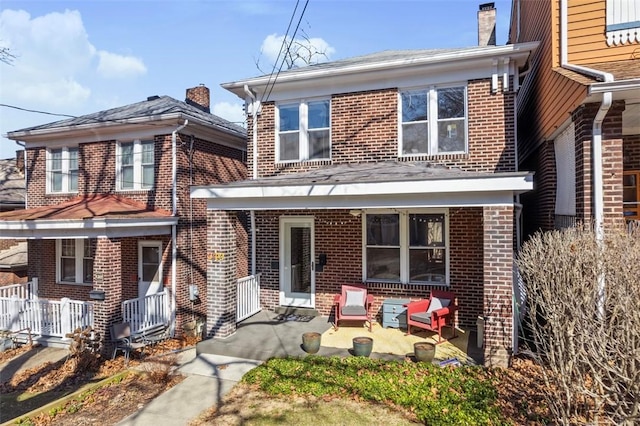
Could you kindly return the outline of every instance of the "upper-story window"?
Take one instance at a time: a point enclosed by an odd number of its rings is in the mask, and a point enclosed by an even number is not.
[[[118,147],[117,175],[118,189],[125,190],[146,189],[154,187],[154,167],[155,163],[154,156],[154,141],[144,141],[136,140],[132,142],[120,143]]]
[[[47,193],[69,193],[78,191],[78,148],[66,148],[51,149],[47,151]]]
[[[331,155],[330,124],[330,100],[310,100],[293,103],[286,103],[278,105],[276,122],[279,126],[276,130],[277,139],[276,146],[276,159],[280,162],[292,162],[310,160],[329,160]]]
[[[606,27],[607,43],[609,46],[614,45],[623,45],[627,43],[640,43],[640,0],[606,0]]]
[[[432,155],[446,153],[463,153],[467,151],[467,117],[466,86],[440,88],[438,87],[400,91],[401,122],[400,131],[400,156],[425,155]]]

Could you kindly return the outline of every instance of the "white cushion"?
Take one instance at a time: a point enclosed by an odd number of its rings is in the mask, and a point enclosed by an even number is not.
[[[433,297],[431,300],[427,313],[430,314],[434,311],[435,311],[444,307],[448,307],[450,303],[450,299],[448,299]]]
[[[360,290],[356,291],[346,290],[346,299],[345,306],[364,306],[365,298],[365,292]]]

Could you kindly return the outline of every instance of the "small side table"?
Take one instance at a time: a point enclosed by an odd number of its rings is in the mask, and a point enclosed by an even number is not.
[[[406,308],[402,305],[409,303],[411,299],[386,299],[383,303],[383,327],[385,328],[389,327],[394,328],[407,328]]]

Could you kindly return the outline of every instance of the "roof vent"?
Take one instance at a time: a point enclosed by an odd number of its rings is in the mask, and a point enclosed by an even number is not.
[[[154,96],[149,96],[147,99],[147,101],[151,101],[156,100],[160,98],[160,96],[156,95],[152,95]]]

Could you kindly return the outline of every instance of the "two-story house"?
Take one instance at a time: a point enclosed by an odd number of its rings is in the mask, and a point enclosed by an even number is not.
[[[456,325],[474,328],[479,315],[484,317],[485,362],[505,365],[513,346],[513,256],[518,207],[514,197],[533,188],[533,173],[518,170],[515,130],[515,105],[520,72],[538,43],[432,50],[386,51],[222,84],[246,102],[248,114],[248,180],[192,188],[192,198],[208,202],[208,292],[212,296],[207,317],[208,336],[223,337],[234,332],[236,258],[240,253],[231,231],[238,226],[238,212],[250,212],[252,272],[261,274],[260,296],[263,307],[308,307],[328,316],[342,284],[365,283],[379,313],[383,299],[393,297],[414,299],[427,298],[431,289],[448,289],[456,293],[460,307]]]
[[[640,0],[543,0],[537,1],[513,0],[510,41],[514,43],[540,41],[540,47],[533,54],[518,97],[518,149],[521,168],[536,171],[535,190],[522,196],[525,235],[536,231],[572,226],[577,222],[593,222],[598,225],[617,226],[640,218]]]
[[[180,333],[184,324],[193,321],[203,322],[206,314],[206,229],[205,202],[189,198],[189,186],[229,182],[246,178],[246,129],[209,113],[209,89],[203,85],[188,89],[185,102],[166,96],[153,96],[141,102],[8,133],[8,138],[24,143],[27,181],[27,209],[0,214],[0,238],[24,238],[28,240],[29,280],[37,278],[39,302],[67,300],[91,302],[91,310],[78,315],[90,316],[93,327],[105,337],[110,325],[124,320],[130,322],[134,331],[161,323]],[[53,320],[32,325],[36,334],[59,336],[60,329],[52,326]],[[238,240],[246,239],[246,232],[240,228],[237,233]],[[243,277],[247,271],[240,260],[239,270]],[[78,319],[71,313],[67,322]]]

